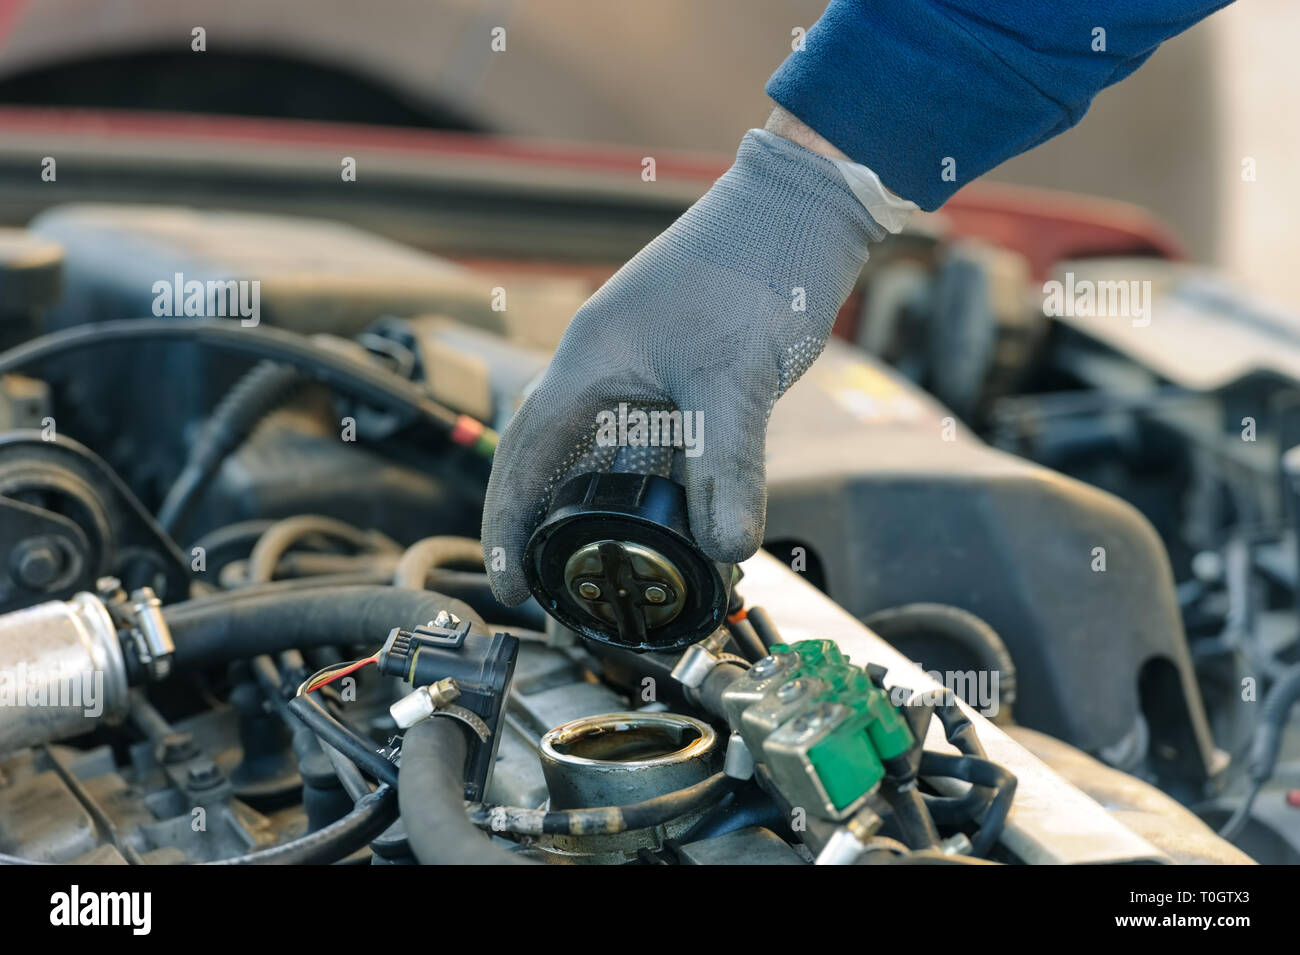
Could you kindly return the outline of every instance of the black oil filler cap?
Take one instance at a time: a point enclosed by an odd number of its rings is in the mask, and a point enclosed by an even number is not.
[[[713,562],[703,554],[690,534],[685,490],[678,484],[664,477],[631,473],[594,473],[573,478],[559,487],[549,513],[527,543],[525,569],[530,589],[544,609],[559,622],[589,639],[639,652],[680,650],[699,640],[723,624],[728,605],[733,567]]]

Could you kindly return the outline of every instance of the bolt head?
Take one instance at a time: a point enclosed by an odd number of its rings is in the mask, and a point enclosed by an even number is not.
[[[778,699],[783,703],[789,703],[798,699],[804,694],[805,690],[804,684],[800,680],[796,679],[785,683],[778,688],[777,693]]]
[[[161,762],[171,764],[185,761],[198,755],[199,751],[191,736],[186,733],[175,733],[169,735],[162,740],[158,747],[158,756]]]
[[[17,576],[24,586],[34,589],[43,589],[55,581],[60,573],[62,561],[56,548],[45,540],[28,540],[19,545],[14,560]]]
[[[601,591],[598,585],[590,581],[584,581],[578,587],[578,594],[582,597],[589,600],[593,600],[601,596]]]
[[[210,760],[205,760],[188,768],[187,777],[190,786],[197,788],[210,788],[219,784],[223,778],[223,774],[217,765]]]
[[[644,597],[648,602],[657,604],[662,603],[668,599],[668,594],[664,587],[656,585],[651,585],[646,588],[644,592]]]
[[[456,615],[445,610],[441,610],[431,622],[431,626],[438,628],[453,628],[459,625],[461,621]]]
[[[835,714],[834,709],[828,704],[823,703],[816,708],[798,717],[792,724],[792,729],[798,740],[802,741],[810,738],[832,722]]]

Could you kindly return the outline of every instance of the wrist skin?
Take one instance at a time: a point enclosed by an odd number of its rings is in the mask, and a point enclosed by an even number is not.
[[[854,161],[819,134],[781,106],[776,105],[764,126],[766,130],[793,142],[802,147],[830,159]],[[882,187],[892,196],[898,196],[881,182]]]
[[[828,158],[846,160],[850,158],[780,105],[774,107],[764,128],[768,131],[787,139],[813,152]]]

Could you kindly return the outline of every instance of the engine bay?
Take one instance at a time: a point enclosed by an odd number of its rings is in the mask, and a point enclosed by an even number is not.
[[[14,235],[6,267],[0,454],[0,679],[0,855],[10,863],[1091,864],[1296,862],[1300,829],[1284,802],[1296,770],[1294,561],[1285,492],[1266,484],[1285,435],[1245,462],[1209,451],[1216,412],[1163,388],[1115,383],[1126,365],[1076,327],[1029,333],[991,317],[990,341],[1051,350],[1039,364],[1094,376],[1095,392],[1006,382],[992,356],[976,377],[906,351],[910,326],[944,320],[963,247],[944,247],[936,292],[915,285],[920,252],[872,263],[863,279],[878,312],[893,303],[896,335],[835,342],[772,413],[768,454],[768,532],[764,552],[736,567],[701,560],[668,480],[598,473],[561,492],[531,555],[534,600],[506,608],[492,597],[477,536],[494,442],[588,289],[573,277],[517,276],[496,285],[474,270],[341,222],[220,210],[82,203],[51,207]],[[1215,499],[1223,472],[1252,530],[1229,537],[1160,511],[1162,468],[1178,461],[1179,492]],[[1135,427],[1161,434],[1167,455],[1134,463],[1122,437]],[[1244,675],[1272,694],[1254,723],[1230,704]]]

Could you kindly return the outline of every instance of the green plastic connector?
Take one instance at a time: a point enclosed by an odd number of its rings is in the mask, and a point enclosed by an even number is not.
[[[788,653],[797,655],[800,665],[787,673],[787,679],[811,678],[829,687],[808,700],[808,709],[772,734],[772,755],[780,762],[789,758],[793,748],[810,765],[834,815],[847,812],[874,790],[886,774],[885,763],[906,753],[916,742],[910,726],[890,700],[887,692],[874,684],[863,669],[850,663],[832,640],[811,640],[771,647],[772,654]],[[835,714],[826,730],[813,734],[806,747],[790,747],[788,730],[808,725],[806,714],[814,711]]]

